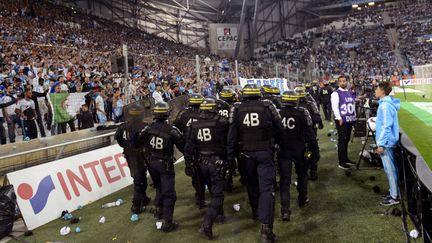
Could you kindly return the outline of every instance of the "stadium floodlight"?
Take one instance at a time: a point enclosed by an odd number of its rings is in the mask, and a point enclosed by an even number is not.
[[[360,7],[356,4],[352,5],[352,8],[356,8]]]
[[[370,6],[374,6],[375,4],[375,2],[369,2],[368,5]]]

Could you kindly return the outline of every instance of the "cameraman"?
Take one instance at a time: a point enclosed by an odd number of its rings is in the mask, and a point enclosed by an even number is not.
[[[388,82],[381,82],[375,92],[376,97],[380,99],[379,104],[376,121],[376,132],[377,152],[381,157],[384,169],[388,178],[390,190],[389,194],[383,199],[382,206],[389,206],[399,204],[400,202],[398,195],[398,178],[394,155],[394,151],[397,145],[399,138],[399,129],[397,112],[400,108],[400,100],[389,96],[392,90],[391,84]]]

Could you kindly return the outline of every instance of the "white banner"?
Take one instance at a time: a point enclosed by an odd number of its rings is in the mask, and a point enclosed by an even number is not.
[[[217,27],[217,32],[216,30],[217,35],[217,39],[218,47],[219,50],[235,50],[238,38],[238,34],[237,27],[234,27],[228,26],[226,27]]]
[[[417,85],[432,84],[432,78],[425,78],[423,79],[410,79],[402,80],[403,84],[408,86],[411,85]]]
[[[17,201],[26,224],[29,229],[33,229],[60,217],[63,210],[74,211],[80,205],[85,205],[119,190],[133,183],[128,165],[126,160],[123,156],[121,147],[117,145],[114,145],[104,148],[58,160],[7,174],[8,180],[14,187],[17,197]]]
[[[240,80],[240,84],[243,88],[246,84],[255,84],[259,87],[261,87],[263,85],[270,85],[279,88],[279,89],[281,92],[281,94],[288,89],[287,79],[274,78],[272,79],[253,79],[239,78]]]

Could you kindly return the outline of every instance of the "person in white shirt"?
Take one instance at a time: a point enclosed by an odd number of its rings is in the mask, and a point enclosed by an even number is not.
[[[161,90],[162,88],[161,84],[157,83],[159,84],[156,84],[156,90],[153,92],[152,97],[154,98],[155,102],[156,103],[165,101],[163,99]]]
[[[336,91],[331,94],[331,103],[332,109],[335,119],[336,126],[338,133],[338,152],[339,168],[346,170],[351,168],[349,166],[356,164],[348,159],[348,145],[350,138],[352,130],[354,124],[356,119],[355,106],[355,98],[351,91],[347,89],[348,83],[346,77],[342,75],[338,79],[339,87]]]
[[[16,104],[12,104],[4,109],[4,111],[3,115],[6,122],[7,123],[8,131],[9,142],[11,143],[15,143],[16,134],[15,131],[16,124],[18,124],[22,129],[22,124],[20,119],[16,114],[16,108],[17,108]],[[16,96],[14,93],[14,89],[12,85],[9,85],[6,90],[6,96],[3,97],[3,103],[7,103],[13,101],[11,100],[15,100]]]
[[[98,117],[99,123],[99,125],[105,125],[107,119],[105,111],[105,103],[104,99],[105,95],[105,90],[103,89],[102,88],[99,94],[96,98],[95,100],[96,108],[96,112]]]

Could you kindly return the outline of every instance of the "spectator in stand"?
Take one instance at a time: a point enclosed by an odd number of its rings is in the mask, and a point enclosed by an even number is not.
[[[107,121],[107,119],[105,109],[105,90],[103,89],[101,89],[97,96],[95,100],[95,104],[97,117],[98,117],[99,125],[105,125]]]
[[[152,97],[154,98],[155,102],[155,103],[162,102],[164,101],[161,90],[162,90],[162,87],[160,83],[156,84],[156,90],[153,92]]]
[[[25,89],[24,97],[26,97],[18,102],[18,106],[21,112],[22,120],[23,118],[24,130],[24,140],[29,139],[34,139],[38,137],[38,133],[36,123],[36,117],[35,104],[33,100],[32,99],[33,93],[32,95],[32,90],[31,88],[30,88]]]
[[[114,108],[115,122],[116,123],[123,122],[124,120],[123,113],[123,109],[125,105],[125,94],[123,93],[122,92],[116,102],[116,107]]]
[[[94,127],[93,116],[89,110],[87,105],[85,104],[84,103],[81,107],[79,114],[77,115],[78,125],[78,129],[81,130],[90,128]]]
[[[7,124],[9,141],[11,143],[15,143],[16,134],[15,129],[17,124],[22,129],[23,129],[22,125],[21,120],[18,114],[17,107],[15,104],[13,104],[4,109],[5,113],[3,114]],[[6,96],[3,97],[3,103],[7,103],[17,99],[16,91],[14,90],[14,86],[10,85],[6,87]]]

